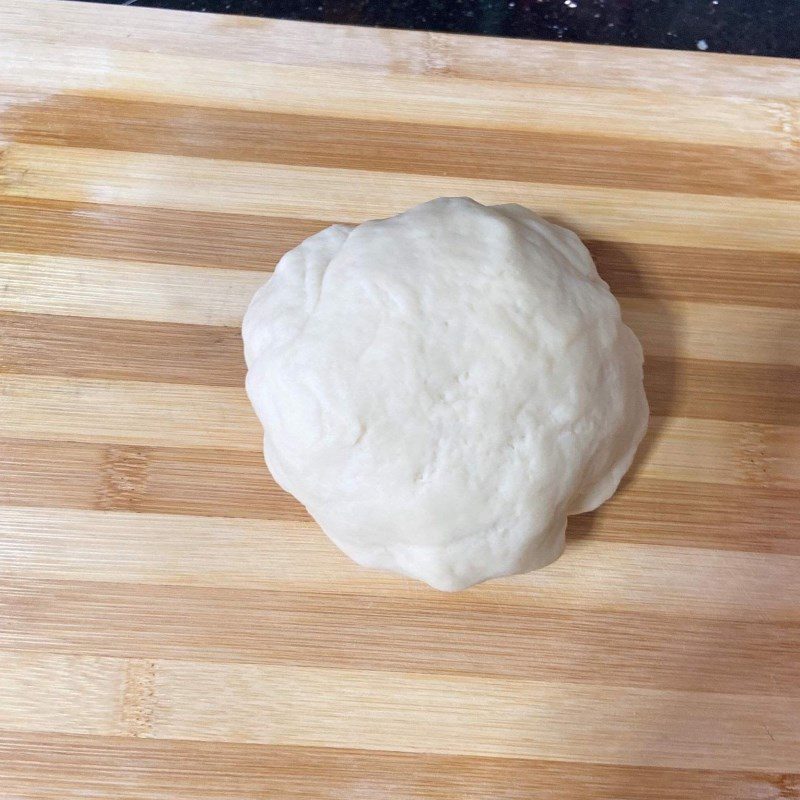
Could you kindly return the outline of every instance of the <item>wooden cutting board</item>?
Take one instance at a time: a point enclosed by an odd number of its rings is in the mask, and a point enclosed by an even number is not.
[[[800,793],[800,380],[800,62],[372,30],[60,2],[0,0],[0,337],[0,797],[22,798],[460,800],[789,798]],[[359,222],[440,195],[464,194],[485,202],[521,202],[579,231],[645,347],[652,427],[631,477],[601,511],[572,519],[566,555],[544,571],[446,595],[412,581],[359,569],[336,551],[295,501],[278,490],[261,462],[259,428],[244,395],[239,321],[249,297],[284,251],[332,221]]]

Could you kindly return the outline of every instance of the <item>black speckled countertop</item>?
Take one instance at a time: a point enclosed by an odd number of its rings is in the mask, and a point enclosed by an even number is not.
[[[800,0],[94,0],[100,2],[348,24],[578,42],[788,57],[800,57]]]

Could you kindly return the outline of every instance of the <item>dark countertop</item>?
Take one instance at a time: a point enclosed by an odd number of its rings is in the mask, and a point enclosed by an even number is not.
[[[524,38],[788,57],[800,58],[800,0],[94,0],[116,4],[146,6],[359,25],[491,35]]]

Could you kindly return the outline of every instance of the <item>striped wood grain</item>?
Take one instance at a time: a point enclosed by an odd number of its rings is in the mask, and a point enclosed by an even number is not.
[[[584,760],[602,763],[706,769],[724,768],[733,756],[743,770],[788,771],[793,767],[800,742],[796,728],[800,699],[649,689],[515,679],[262,664],[223,663],[5,652],[0,657],[0,725],[27,732],[72,730],[97,735],[138,735],[162,739],[253,742],[266,744],[344,747],[455,755]],[[30,691],[37,684],[47,684],[45,693]],[[73,705],[61,706],[65,697]]]
[[[101,796],[119,796],[119,791],[132,800],[151,800],[164,795],[165,774],[169,776],[169,797],[178,800],[230,800],[231,796],[306,800],[309,785],[320,785],[325,796],[361,800],[390,796],[399,800],[450,800],[454,797],[475,800],[501,796],[510,800],[562,800],[565,796],[604,800],[611,796],[624,800],[705,800],[709,797],[769,798],[790,796],[800,785],[792,775],[781,773],[633,767],[535,759],[453,756],[340,748],[192,742],[33,733],[0,734],[0,778],[10,792],[57,800],[83,800],[87,784]]]
[[[201,448],[172,448],[42,440],[2,440],[4,458],[0,496],[6,505],[61,508],[115,510],[266,520],[309,520],[304,509],[279,489],[264,468],[261,453]],[[603,507],[594,513],[570,518],[571,533],[596,536],[605,540],[656,545],[660,544],[800,555],[800,536],[792,514],[796,506],[796,491],[790,487],[652,480],[633,475]],[[653,504],[662,506],[657,519],[652,514]]]
[[[13,104],[5,116],[4,129],[16,142],[115,150],[124,141],[125,150],[217,159],[387,171],[472,178],[593,185],[638,189],[655,189],[746,196],[780,197],[797,200],[800,192],[796,179],[800,156],[792,151],[668,142],[595,135],[560,135],[557,139],[546,134],[437,125],[331,118],[98,98],[58,95],[45,101]],[[480,161],[464,160],[464,153],[480,153]],[[84,122],[88,114],[98,121],[89,131]],[[203,138],[193,134],[199,127],[207,133]]]
[[[34,577],[74,578],[76,566],[81,565],[81,577],[106,582],[191,585],[213,587],[342,592],[437,595],[392,575],[371,576],[349,564],[328,541],[314,535],[315,527],[310,521],[235,519],[103,511],[61,510],[56,521],[47,509],[4,507],[0,521],[5,539],[3,573],[12,576],[21,568]],[[561,606],[577,611],[588,608],[643,608],[692,617],[800,621],[797,605],[798,556],[608,542],[601,537],[578,538],[559,563],[541,576],[523,576],[501,584],[491,584],[472,593],[473,600],[507,603],[510,608],[536,601],[536,605]],[[707,575],[715,574],[715,584],[707,586]],[[776,584],[786,588],[780,594],[773,591]]]
[[[800,794],[800,513],[800,235],[800,67],[791,61],[580,46],[315,25],[42,0],[0,0],[0,575],[0,790],[13,797],[229,800],[236,798],[514,798],[791,798]],[[646,349],[645,382],[654,417],[636,465],[616,496],[595,513],[572,518],[566,555],[549,569],[445,596],[412,581],[356,568],[325,539],[302,507],[278,488],[261,463],[259,429],[244,396],[239,320],[249,297],[286,250],[325,225],[383,215],[439,194],[468,194],[486,202],[523,202],[580,232]]]
[[[218,662],[326,665],[358,669],[405,670],[435,674],[492,676],[634,687],[798,697],[800,693],[800,667],[795,656],[800,642],[800,626],[790,621],[721,619],[710,627],[708,618],[675,617],[652,608],[583,607],[579,620],[571,610],[542,603],[534,610],[520,606],[512,619],[503,605],[482,602],[433,604],[430,597],[410,594],[402,598],[350,593],[231,588],[178,585],[132,584],[40,578],[21,580],[5,578],[0,585],[16,601],[0,640],[4,647],[19,650],[136,658],[171,658]],[[650,646],[634,661],[627,656],[631,643],[645,636]],[[498,634],[515,636],[514,651],[502,651],[495,646]],[[564,636],[573,642],[569,651],[563,647]],[[454,635],[441,636],[443,627]]]
[[[0,196],[0,227],[6,252],[116,259],[219,268],[270,270],[284,252],[333,221],[262,217],[214,212],[193,212]],[[669,299],[797,309],[800,304],[800,291],[796,278],[800,265],[800,253],[685,247],[679,240],[668,245],[639,245],[628,242],[586,240],[602,276],[616,294]],[[702,263],[702,270],[692,268]]]
[[[332,218],[349,223],[370,216],[388,216],[433,196],[470,194],[482,203],[516,202],[537,207],[543,214],[573,227],[588,238],[629,241],[633,243],[671,245],[677,240],[691,246],[796,252],[800,243],[796,222],[800,204],[789,200],[755,197],[721,197],[712,195],[487,179],[466,178],[261,163],[91,149],[14,142],[5,149],[5,193],[11,197],[116,204],[211,212],[222,206],[232,213],[309,219]]]
[[[4,44],[11,60],[26,67],[7,89],[1,82],[0,89],[22,93],[76,94],[91,93],[167,103],[291,113],[312,113],[337,118],[347,117],[404,122],[426,122],[467,127],[574,134],[592,133],[602,118],[605,134],[649,140],[787,149],[793,145],[791,105],[759,99],[717,97],[711,108],[705,97],[675,91],[671,93],[586,87],[577,95],[549,85],[483,81],[455,76],[379,74],[343,66],[332,69],[306,65],[264,64],[183,55],[178,58],[160,53],[115,51],[110,65],[108,50],[76,45],[65,47],[51,37],[41,43],[8,37]],[[656,102],[669,126],[653,128],[653,107]],[[528,114],[529,105],[536,105],[538,114]]]

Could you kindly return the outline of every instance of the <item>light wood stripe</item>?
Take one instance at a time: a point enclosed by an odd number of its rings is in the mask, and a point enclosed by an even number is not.
[[[383,73],[448,75],[486,80],[550,84],[567,89],[593,87],[674,92],[677,88],[694,95],[737,97],[796,98],[800,87],[800,71],[795,60],[727,55],[537,41],[535,48],[525,41],[504,38],[499,58],[497,40],[483,36],[453,35],[431,32],[370,29],[272,19],[260,19],[213,15],[191,16],[161,9],[150,9],[143,15],[138,9],[89,9],[75,4],[65,7],[42,0],[29,0],[23,6],[11,0],[3,0],[0,28],[5,35],[51,42],[53,29],[59,29],[59,42],[80,48],[90,41],[115,50],[209,57],[251,62],[338,67],[345,65]]]
[[[312,219],[329,218],[360,222],[366,218],[392,215],[417,203],[442,195],[470,195],[484,203],[520,202],[566,224],[586,238],[672,246],[677,240],[688,246],[797,252],[800,248],[800,232],[797,225],[800,204],[789,201],[758,198],[721,198],[716,196],[458,178],[276,165],[13,143],[6,148],[2,190],[8,196],[169,208],[187,211],[216,211],[222,203],[232,213]]]
[[[278,488],[265,468],[261,454],[253,452],[142,447],[71,442],[0,440],[0,498],[7,505],[106,510],[131,510],[156,513],[309,522],[307,512],[296,500]],[[570,517],[567,535],[597,538],[603,541],[800,555],[800,530],[796,524],[797,489],[655,480],[633,475],[598,512]],[[654,506],[662,509],[656,517],[652,512]]]
[[[169,800],[227,800],[232,795],[241,800],[307,800],[311,795],[317,800],[373,800],[377,798],[444,800],[483,800],[500,797],[504,800],[561,800],[572,796],[593,800],[697,800],[739,796],[754,800],[771,800],[794,789],[800,780],[797,775],[776,773],[697,770],[593,764],[562,761],[447,756],[333,748],[193,742],[0,732],[0,779],[9,791],[29,800],[55,800],[49,787],[58,785],[58,800],[83,800],[90,791],[101,797],[119,798],[120,786],[124,786],[126,800],[164,800],[164,775],[169,775]]]
[[[0,273],[4,282],[4,290],[0,299],[0,308],[4,310],[106,318],[159,321],[216,326],[239,326],[250,299],[268,277],[258,271],[185,267],[136,262],[45,256],[0,252]]]
[[[0,651],[0,729],[97,734],[116,733],[124,677],[123,662],[91,657],[76,658],[53,654]]]
[[[727,305],[701,304],[682,301],[659,301],[637,298],[620,298],[624,321],[636,332],[647,355],[666,357],[680,356],[693,358],[789,365],[800,368],[800,313],[786,309],[772,309]]]
[[[743,423],[729,423],[718,421],[651,417],[650,427],[637,456],[638,474],[648,478],[721,483],[740,483],[759,486],[794,487],[800,478],[800,464],[796,458],[800,448],[800,428],[771,426]]]
[[[90,380],[8,375],[3,377],[3,391],[0,395],[0,434],[11,437],[46,438],[63,441],[101,441],[148,445],[218,447],[239,450],[257,450],[262,437],[257,420],[248,403],[243,388],[209,387],[143,382]]]
[[[533,601],[510,617],[505,606],[470,601],[470,595],[445,597],[349,596],[310,593],[148,586],[76,581],[8,580],[0,582],[3,596],[9,598],[9,610],[0,633],[0,648],[19,650],[136,658],[301,665],[436,674],[493,676],[613,686],[800,697],[800,623],[718,621],[710,626],[706,620],[643,612],[581,610],[579,619],[573,611],[547,607]],[[514,650],[495,647],[499,636],[514,640]],[[566,638],[572,643],[569,652],[562,646]]]
[[[156,661],[149,664],[152,689],[145,701],[150,733],[154,738],[362,748],[439,754],[577,760],[610,764],[724,769],[734,758],[740,770],[792,770],[799,742],[794,721],[800,712],[800,699],[594,686],[558,682],[442,676],[307,667]],[[7,695],[0,718],[5,730],[58,732],[60,723],[54,709],[66,708],[79,713],[87,733],[115,734],[125,722],[118,696],[120,678],[130,665],[119,659],[4,653],[0,655],[0,684]],[[48,695],[13,690],[28,687],[31,676],[38,674],[50,684]],[[83,684],[95,685],[94,693],[87,695]]]
[[[339,65],[334,69],[311,65],[263,64],[184,55],[179,58],[155,52],[128,52],[49,40],[45,42],[5,35],[3,45],[7,61],[15,66],[13,82],[0,78],[0,94],[16,93],[23,103],[57,94],[94,95],[139,101],[344,118],[355,118],[493,129],[596,135],[652,140],[787,150],[793,146],[792,111],[788,103],[741,97],[716,97],[712,104],[707,98],[686,93],[586,87],[579,94],[546,84],[487,81],[452,76],[387,74]]]
[[[800,711],[800,701],[789,699],[639,690],[539,682],[488,680],[302,668],[159,662],[156,678],[157,693],[171,697],[154,724],[155,735],[170,738],[215,739],[376,748],[456,754],[561,758],[612,763],[720,769],[735,759],[740,769],[794,769],[799,742],[795,722]]]
[[[6,288],[0,297],[0,310],[8,311],[156,321],[238,327],[253,293],[270,277],[256,270],[219,270],[138,263],[0,252],[0,271]],[[672,358],[679,357],[800,366],[800,311],[634,298],[620,298],[624,319],[639,337],[647,355]]]
[[[82,510],[5,507],[0,510],[0,572],[9,579],[24,573],[29,578],[71,580],[79,567],[82,580],[285,591],[429,597],[439,602],[442,596],[422,583],[356,567],[310,522],[233,519],[213,519],[189,516]],[[588,537],[574,539],[559,560],[540,572],[486,583],[464,595],[475,603],[506,604],[512,609],[533,604],[572,610],[641,611],[698,618],[781,622],[800,621],[795,599],[800,586],[800,558],[794,556],[627,544]]]
[[[13,103],[0,120],[0,133],[16,142],[85,148],[156,153],[218,159],[503,180],[607,186],[612,187],[796,199],[800,198],[797,176],[800,165],[800,153],[682,143],[678,144],[588,136],[553,135],[502,130],[487,130],[353,119],[332,119],[117,100],[106,98],[57,95],[44,101]],[[95,124],[86,126],[87,117]]]
[[[29,374],[110,380],[148,381],[216,386],[242,387],[246,375],[239,329],[193,325],[115,320],[26,313],[0,313],[1,366],[6,373]],[[797,398],[800,393],[800,368],[788,366],[647,356],[645,367],[645,386],[652,413],[657,416],[674,416],[785,425],[800,423]]]

